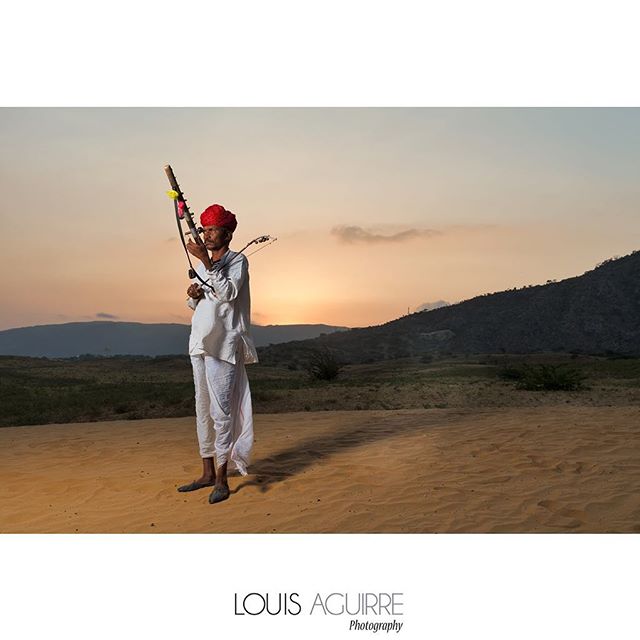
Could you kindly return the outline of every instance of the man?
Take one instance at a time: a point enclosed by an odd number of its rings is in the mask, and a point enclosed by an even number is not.
[[[208,501],[213,504],[229,498],[227,468],[230,460],[242,475],[246,475],[253,442],[253,426],[250,390],[244,364],[257,363],[257,355],[250,333],[250,299],[248,261],[244,255],[230,250],[229,245],[237,225],[236,215],[215,203],[207,208],[200,216],[206,250],[191,240],[187,244],[187,251],[200,260],[196,272],[209,286],[202,285],[194,279],[187,291],[189,307],[194,310],[189,345],[195,389],[197,434],[203,465],[202,476],[189,484],[179,487],[177,491],[184,492],[214,486]]]

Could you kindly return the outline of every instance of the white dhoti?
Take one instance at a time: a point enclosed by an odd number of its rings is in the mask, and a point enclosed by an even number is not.
[[[253,426],[251,397],[248,379],[242,357],[237,357],[235,364],[207,355],[191,355],[195,389],[197,434],[201,458],[215,457],[217,469],[226,462],[231,462],[242,475],[246,475],[253,444]]]

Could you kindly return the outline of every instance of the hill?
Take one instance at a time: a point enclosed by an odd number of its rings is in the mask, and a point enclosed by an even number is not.
[[[355,329],[309,340],[265,347],[259,351],[262,363],[274,365],[303,366],[311,354],[319,348],[327,348],[345,363],[364,363],[404,357],[481,353],[504,353],[521,354],[545,352],[640,355],[640,252],[635,251],[628,256],[607,260],[581,275],[556,282],[482,295],[453,305],[411,314],[379,326]]]
[[[87,355],[109,356],[120,355],[134,355],[155,356],[187,353],[190,326],[181,324],[152,324],[104,321],[97,321],[26,327],[0,331],[0,355],[59,358]],[[318,324],[314,325],[284,325],[252,326],[252,334],[257,346],[261,346],[294,340],[313,338],[322,334],[345,330],[347,328]]]

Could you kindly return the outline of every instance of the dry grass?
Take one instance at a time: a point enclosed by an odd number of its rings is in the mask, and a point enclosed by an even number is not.
[[[558,354],[536,354],[527,356],[501,355],[448,357],[425,363],[419,357],[344,367],[336,379],[330,381],[312,380],[304,370],[254,365],[247,368],[256,413],[335,410],[523,407],[563,405],[598,406],[627,406],[640,403],[640,360]],[[179,356],[153,358],[130,357],[55,360],[0,356],[0,426],[183,416],[193,415],[193,382],[188,358]],[[515,389],[515,381],[502,379],[505,369],[528,365],[561,363],[585,375],[585,389],[578,391],[530,391]]]

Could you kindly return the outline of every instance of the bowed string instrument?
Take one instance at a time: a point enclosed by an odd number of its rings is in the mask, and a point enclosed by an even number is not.
[[[178,183],[173,170],[170,165],[166,165],[164,169],[172,189],[167,191],[167,195],[173,200],[176,220],[180,237],[189,265],[188,275],[190,279],[198,279],[203,286],[214,289],[208,282],[201,278],[194,268],[184,237],[189,236],[206,251],[206,247],[201,237],[203,229],[195,224],[186,199]],[[268,243],[247,255],[252,255],[265,248],[278,239],[268,235],[264,235],[251,240],[224,266],[227,267],[240,257],[249,246],[256,244]],[[183,228],[186,223],[186,232]]]

